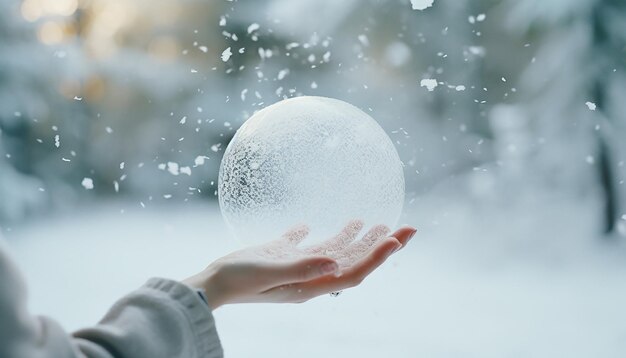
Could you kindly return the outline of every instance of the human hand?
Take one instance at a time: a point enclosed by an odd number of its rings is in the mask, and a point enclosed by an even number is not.
[[[299,226],[287,232],[282,238],[260,246],[247,248],[230,254],[215,261],[200,273],[183,281],[192,286],[204,289],[209,305],[213,310],[227,303],[264,302],[303,302],[320,295],[357,286],[392,254],[404,247],[417,231],[411,227],[403,227],[388,237],[389,229],[381,225],[374,227],[359,240],[354,241],[364,225],[359,221],[352,221],[338,235],[323,243],[302,248],[298,246],[306,237],[309,231],[306,226]]]

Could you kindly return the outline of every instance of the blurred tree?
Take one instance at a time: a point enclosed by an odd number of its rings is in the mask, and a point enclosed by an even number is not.
[[[598,138],[600,173],[606,197],[605,218],[606,233],[612,233],[619,229],[622,234],[626,234],[626,218],[621,217],[626,211],[626,191],[623,184],[626,173],[623,168],[626,157],[626,147],[623,143],[626,137],[626,116],[624,112],[623,97],[626,85],[626,2],[618,0],[598,0],[592,10],[591,17],[592,34],[593,42],[587,61],[594,69],[594,79],[590,86],[590,93],[593,103],[598,111],[599,119],[606,124],[598,132]]]
[[[0,222],[15,221],[37,209],[68,205],[88,192],[80,184],[85,176],[93,180],[95,192],[109,194],[119,191],[140,197],[144,201],[197,191],[208,175],[185,175],[188,171],[161,170],[161,164],[169,163],[185,168],[200,164],[212,146],[204,130],[210,118],[182,120],[190,112],[180,103],[192,94],[202,80],[199,73],[211,73],[199,58],[205,57],[212,33],[205,36],[198,34],[199,24],[208,22],[205,15],[212,12],[214,23],[219,20],[209,6],[195,3],[182,6],[177,2],[162,0],[158,6],[120,1],[64,1],[0,0],[0,178]],[[193,107],[193,112],[199,113],[204,104]],[[210,170],[201,165],[193,171]],[[181,21],[185,16],[196,21]],[[215,55],[218,61],[217,49],[211,49]]]
[[[36,37],[36,27],[22,19],[20,12],[20,2],[11,0],[0,0],[0,155],[0,222],[19,219],[39,208],[48,200],[48,194],[39,190],[45,190],[42,181],[38,180],[33,165],[33,153],[38,150],[35,146],[53,148],[54,143],[53,134],[45,138],[34,130],[35,123],[48,119],[52,102],[59,102],[53,75],[57,72],[55,60],[50,52]]]
[[[528,35],[527,40],[538,50],[522,76],[522,89],[526,95],[522,101],[527,116],[532,119],[536,137],[536,157],[551,184],[558,190],[568,192],[574,195],[601,194],[604,202],[603,220],[605,233],[613,233],[619,218],[619,200],[624,201],[623,172],[624,148],[623,141],[626,122],[620,93],[626,88],[625,62],[626,36],[624,25],[626,21],[626,3],[619,0],[590,0],[573,2],[532,0],[510,2],[509,25],[514,29]]]

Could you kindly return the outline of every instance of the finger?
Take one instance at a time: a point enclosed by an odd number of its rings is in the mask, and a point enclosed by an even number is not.
[[[257,277],[258,281],[263,282],[268,289],[279,286],[293,284],[310,281],[321,277],[335,274],[338,269],[338,265],[333,259],[322,256],[311,256],[293,261],[275,264],[271,264],[261,267],[257,270]]]
[[[383,240],[372,249],[369,254],[348,270],[339,277],[331,275],[305,282],[282,287],[277,287],[265,292],[272,301],[279,302],[303,302],[314,297],[331,292],[338,291],[357,286],[373,271],[385,262],[388,257],[402,246],[394,237],[390,237]]]
[[[368,231],[368,232],[362,239],[352,243],[345,249],[331,256],[336,259],[340,266],[340,268],[350,267],[372,249],[377,243],[386,238],[390,230],[386,225],[377,225]]]
[[[395,237],[402,245],[402,247],[406,246],[406,245],[411,239],[415,234],[417,230],[416,228],[409,226],[404,226],[393,233],[391,236]]]
[[[354,240],[358,234],[362,229],[364,225],[363,221],[357,220],[353,220],[348,223],[342,230],[338,235],[328,240],[320,246],[326,250],[337,251],[344,247]]]
[[[401,244],[393,237],[389,237],[384,239],[372,248],[368,254],[351,267],[343,272],[341,283],[349,285],[340,289],[353,287],[359,284],[372,272],[385,262],[388,257],[401,248]]]
[[[283,236],[283,239],[289,243],[295,246],[302,242],[308,235],[310,230],[308,226],[304,225],[298,225],[288,230]]]
[[[350,253],[350,256],[358,255],[359,254],[363,254],[368,251],[379,241],[386,237],[390,230],[387,226],[383,225],[377,225],[368,231],[366,235],[360,240],[352,243],[346,250]]]

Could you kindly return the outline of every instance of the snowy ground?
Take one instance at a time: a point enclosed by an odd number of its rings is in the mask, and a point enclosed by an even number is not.
[[[578,224],[576,219],[588,213],[546,209],[540,218],[519,220],[503,225],[487,225],[479,220],[481,210],[458,206],[432,211],[424,201],[412,206],[420,231],[410,247],[393,257],[387,265],[375,273],[359,287],[334,298],[325,296],[301,305],[245,305],[227,306],[216,311],[218,329],[228,357],[578,357],[626,357],[626,259],[618,250],[590,244],[598,239],[590,237],[592,227]],[[215,205],[192,205],[143,209],[127,203],[108,203],[43,219],[4,231],[13,254],[29,281],[32,311],[55,317],[69,330],[96,322],[117,297],[138,286],[151,276],[182,278],[202,268],[212,260],[236,248],[237,244],[230,239]],[[537,243],[554,234],[570,236],[575,248],[561,254],[556,247]],[[537,230],[542,220],[553,223]],[[509,213],[490,220],[504,221]]]

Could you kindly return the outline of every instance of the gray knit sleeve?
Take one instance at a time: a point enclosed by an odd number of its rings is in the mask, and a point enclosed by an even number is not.
[[[213,317],[209,308],[196,291],[185,285],[176,281],[152,278],[145,286],[123,298],[115,304],[98,325],[77,331],[74,335],[78,347],[83,351],[104,348],[110,352],[113,357],[200,357],[217,358],[223,356]]]

